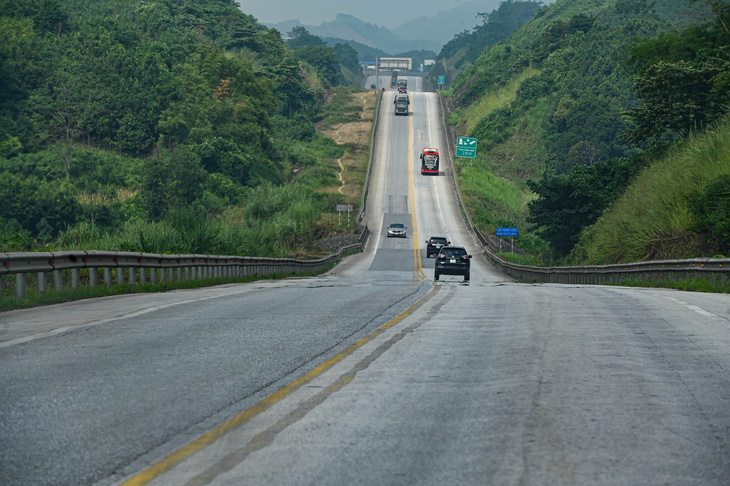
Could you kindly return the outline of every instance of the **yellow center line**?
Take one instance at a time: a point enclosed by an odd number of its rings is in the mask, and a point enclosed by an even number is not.
[[[204,449],[225,435],[249,422],[254,417],[264,412],[325,372],[349,356],[364,345],[368,343],[411,315],[417,309],[431,298],[439,288],[434,286],[431,291],[399,315],[304,375],[285,386],[238,415],[206,433],[139,473],[123,482],[120,486],[141,486],[146,485],[170,470],[194,454]]]
[[[414,180],[414,172],[413,167],[414,163],[413,152],[413,136],[412,117],[410,113],[408,114],[409,124],[409,151],[408,156],[409,178],[409,189],[411,208],[411,214],[413,231],[412,232],[413,238],[414,262],[415,272],[419,280],[426,278],[425,274],[423,272],[420,251],[420,239],[418,234],[415,199]]]

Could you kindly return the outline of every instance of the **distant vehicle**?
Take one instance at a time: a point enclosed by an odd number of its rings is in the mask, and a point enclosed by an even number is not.
[[[441,275],[463,275],[465,282],[470,280],[470,263],[471,255],[467,254],[465,248],[461,247],[455,247],[447,246],[442,248],[436,258],[435,267],[434,280],[439,280]]]
[[[397,94],[394,101],[395,107],[395,115],[408,115],[408,107],[410,102],[408,94]]]
[[[405,87],[398,87],[398,93],[401,94],[407,94],[407,88]]]
[[[406,238],[406,231],[407,227],[406,227],[401,223],[391,223],[387,228],[387,237],[399,237]]]
[[[446,237],[433,236],[428,240],[426,240],[427,245],[426,249],[427,259],[434,255],[438,255],[443,247],[447,246],[451,244]]]
[[[407,79],[403,78],[401,78],[397,80],[398,88],[407,88]]]
[[[439,152],[437,148],[425,147],[420,155],[421,165],[421,175],[430,174],[439,175]]]

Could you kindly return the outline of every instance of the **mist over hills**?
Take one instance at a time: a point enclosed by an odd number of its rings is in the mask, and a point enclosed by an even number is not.
[[[482,23],[481,19],[477,17],[478,13],[489,13],[496,9],[503,0],[475,0],[467,2],[462,2],[458,7],[439,12],[432,16],[421,16],[405,23],[392,31],[405,40],[419,40],[426,39],[439,45],[437,52],[458,33],[469,30]]]
[[[368,47],[378,49],[389,54],[411,50],[426,49],[438,52],[442,46],[432,40],[412,40],[404,39],[386,28],[364,22],[351,15],[345,14],[337,14],[336,19],[330,22],[325,22],[318,26],[304,25],[297,20],[293,20],[281,23],[268,25],[280,31],[285,36],[295,26],[302,25],[312,34],[324,38],[334,38],[346,41],[353,41]]]
[[[285,35],[295,26],[302,25],[312,34],[323,38],[353,41],[363,46],[377,50],[387,55],[416,50],[426,50],[438,53],[444,45],[457,34],[466,30],[470,30],[481,23],[477,13],[494,11],[502,0],[475,0],[461,3],[459,7],[439,12],[431,17],[423,16],[410,19],[405,15],[407,12],[394,9],[392,15],[403,16],[403,25],[394,30],[362,21],[356,17],[348,14],[338,13],[334,21],[324,22],[320,26],[302,24],[299,20],[295,19],[273,24],[265,24],[269,27],[275,28]]]

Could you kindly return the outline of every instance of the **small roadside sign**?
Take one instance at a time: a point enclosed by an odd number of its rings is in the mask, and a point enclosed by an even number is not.
[[[439,75],[438,78],[438,84],[440,85],[444,85],[445,83],[445,75]]]
[[[518,236],[518,228],[516,227],[497,227],[497,236]]]
[[[462,137],[458,137],[456,147],[456,157],[461,157],[476,158],[477,143],[477,138]]]
[[[518,236],[518,227],[497,227],[496,232],[497,236],[507,236],[511,237],[511,252],[514,253],[514,237]],[[500,241],[500,252],[501,250],[501,240]]]

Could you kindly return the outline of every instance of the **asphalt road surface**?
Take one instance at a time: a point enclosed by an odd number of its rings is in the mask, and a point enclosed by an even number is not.
[[[440,176],[420,176],[418,154],[425,145],[447,152],[436,95],[422,92],[419,78],[409,78],[410,116],[393,116],[393,91],[386,91],[374,150],[376,157],[366,219],[372,233],[366,252],[349,258],[325,276],[226,286],[153,295],[128,295],[0,314],[0,484],[5,485],[342,485],[481,484],[500,485],[728,485],[730,476],[730,298],[726,296],[653,289],[513,283],[488,264],[464,224],[455,201],[449,157],[442,157]],[[425,239],[444,235],[473,254],[470,284],[449,275],[433,283],[433,259],[425,258]],[[385,227],[393,221],[408,225],[408,238],[386,238]]]

